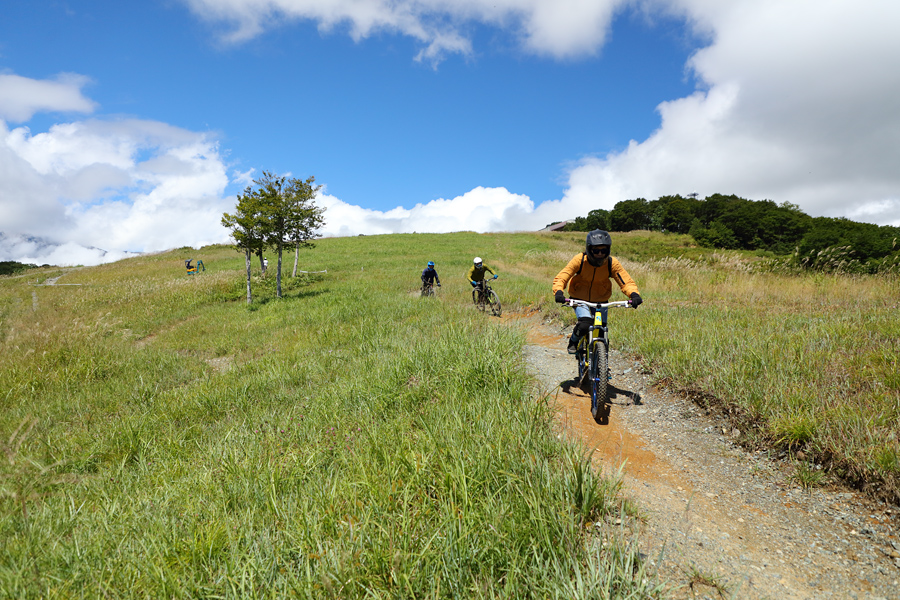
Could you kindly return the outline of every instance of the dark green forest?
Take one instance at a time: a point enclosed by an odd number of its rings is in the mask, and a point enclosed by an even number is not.
[[[700,247],[750,250],[777,255],[791,255],[799,267],[825,269],[838,265],[844,270],[873,273],[896,269],[900,261],[900,228],[856,222],[844,218],[810,217],[797,206],[789,203],[777,204],[770,200],[754,201],[731,195],[714,194],[703,199],[677,195],[661,197],[651,201],[642,198],[620,201],[610,210],[597,209],[566,224],[565,231],[589,231],[595,229],[614,231],[647,230],[691,235]]]
[[[18,273],[33,268],[37,268],[37,265],[20,263],[15,261],[0,261],[0,275],[8,275]]]

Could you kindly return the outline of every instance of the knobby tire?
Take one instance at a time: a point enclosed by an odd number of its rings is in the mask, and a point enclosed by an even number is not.
[[[487,295],[487,303],[490,305],[492,314],[497,317],[501,316],[501,306],[499,298],[497,294],[492,290],[490,290]]]
[[[592,355],[590,372],[591,380],[591,412],[594,419],[599,421],[604,413],[606,404],[608,403],[608,359],[607,348],[601,339],[595,343]]]

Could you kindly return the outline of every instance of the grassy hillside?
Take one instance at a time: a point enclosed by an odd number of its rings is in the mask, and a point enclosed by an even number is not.
[[[56,286],[35,286],[63,271],[40,269],[24,277],[0,279],[0,432],[4,453],[0,462],[0,596],[7,597],[480,597],[646,597],[653,593],[634,550],[601,544],[589,523],[621,508],[616,482],[600,480],[579,452],[553,435],[548,407],[535,399],[519,359],[524,336],[464,304],[470,290],[462,274],[475,252],[496,266],[495,257],[546,251],[555,243],[535,236],[449,236],[404,235],[326,240],[302,255],[304,269],[329,273],[286,282],[284,299],[273,300],[271,280],[255,280],[256,304],[245,305],[242,256],[227,248],[187,249],[67,272]],[[437,260],[444,285],[435,300],[417,298],[418,274],[428,259]],[[512,275],[501,293],[529,298],[545,285]],[[191,278],[184,273],[184,258],[202,258],[208,270]]]
[[[242,256],[228,248],[185,249],[67,272],[55,287],[32,285],[64,273],[59,268],[0,278],[0,537],[0,595],[13,597],[132,596],[273,597],[643,597],[652,593],[636,556],[628,547],[603,547],[583,525],[621,508],[615,483],[592,474],[578,452],[553,436],[548,407],[534,397],[521,363],[522,333],[471,309],[465,273],[476,254],[502,275],[496,286],[506,310],[537,310],[568,324],[574,317],[551,301],[550,279],[583,244],[582,234],[417,234],[328,239],[301,254],[302,270],[329,272],[286,281],[284,299],[274,300],[273,277],[254,280],[255,304],[246,307]],[[899,281],[896,277],[795,276],[766,272],[755,255],[693,248],[688,237],[636,232],[614,235],[614,251],[638,283],[646,302],[639,310],[611,314],[614,345],[641,355],[656,375],[728,410],[748,440],[804,457],[797,470],[800,483],[815,485],[825,472],[866,483],[875,494],[900,497]],[[435,299],[417,298],[418,276],[427,260],[435,260],[443,285]],[[184,275],[184,258],[202,258],[208,270],[192,278]]]
[[[786,451],[790,457],[797,457],[797,480],[805,486],[823,482],[826,474],[861,485],[877,496],[900,502],[900,318],[900,276],[854,276],[822,273],[801,275],[781,274],[768,270],[766,261],[751,253],[712,251],[691,247],[691,237],[641,232],[614,235],[614,250],[639,285],[646,302],[636,314],[614,314],[614,337],[624,348],[641,355],[656,377],[697,396],[699,400],[720,405],[743,431],[745,441]],[[530,263],[543,266],[540,277],[551,278],[562,258],[552,251],[543,258],[536,254]],[[572,249],[581,245],[581,234],[570,234]]]

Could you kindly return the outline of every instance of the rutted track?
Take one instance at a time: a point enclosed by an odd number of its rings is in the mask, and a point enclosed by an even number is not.
[[[608,423],[598,425],[590,415],[590,397],[574,384],[575,363],[565,350],[567,332],[530,317],[503,319],[527,329],[526,363],[546,394],[556,402],[560,430],[577,439],[592,453],[595,464],[609,474],[622,469],[625,493],[640,506],[644,519],[628,519],[621,526],[625,533],[639,533],[644,554],[659,567],[661,577],[675,584],[674,597],[692,598],[805,599],[831,598],[900,599],[900,510],[847,489],[823,488],[805,491],[792,481],[789,464],[737,446],[731,426],[686,398],[656,386],[638,361],[613,350],[610,355],[613,401]]]

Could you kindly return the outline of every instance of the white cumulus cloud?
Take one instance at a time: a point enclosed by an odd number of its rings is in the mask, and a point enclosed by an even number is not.
[[[900,19],[900,3],[890,0],[502,0],[184,0],[197,15],[229,26],[232,39],[245,39],[290,20],[314,20],[321,29],[345,32],[357,39],[383,32],[408,36],[421,42],[419,58],[437,62],[449,54],[473,52],[467,25],[482,24],[518,35],[524,51],[559,58],[595,55],[604,44],[614,15],[621,10],[641,10],[650,18],[676,16],[705,43],[686,64],[698,87],[684,98],[659,98],[659,127],[646,139],[633,140],[621,151],[581,159],[569,170],[562,198],[538,203],[512,189],[478,187],[453,199],[425,199],[414,207],[380,211],[354,206],[324,193],[319,199],[327,209],[325,235],[426,231],[537,229],[550,222],[613,206],[618,200],[678,193],[724,193],[797,204],[808,213],[900,225],[900,36],[893,30]],[[71,113],[92,114],[98,107],[81,92],[90,80],[72,73],[41,80],[0,73],[0,255],[27,256],[43,262],[41,251],[56,263],[102,261],[131,252],[226,241],[227,234],[218,223],[222,213],[233,209],[234,197],[223,197],[229,179],[215,137],[143,119],[71,118]],[[42,132],[32,132],[25,124],[38,112],[62,113],[68,118]],[[246,184],[253,170],[234,174],[234,182]]]
[[[184,245],[198,245],[226,241],[227,233],[220,224],[221,214],[232,207],[235,199],[222,197],[228,181],[216,140],[206,134],[188,131],[162,123],[137,119],[93,119],[56,124],[45,132],[34,134],[26,127],[11,128],[0,119],[0,247],[4,259],[57,264],[96,264],[125,256],[130,252],[156,251]],[[41,101],[16,98],[11,107],[0,98],[0,115],[16,111],[18,105],[36,107]],[[42,97],[43,82],[22,86]],[[73,78],[68,85],[77,90],[80,80]]]
[[[624,10],[642,11],[651,23],[656,17],[679,18],[706,45],[697,51],[686,66],[699,84],[695,93],[683,98],[659,98],[660,127],[647,139],[632,141],[625,150],[604,156],[585,157],[570,172],[562,199],[536,211],[557,210],[556,219],[575,216],[596,208],[609,208],[622,199],[678,193],[734,193],[745,197],[795,203],[812,215],[859,217],[881,224],[900,223],[900,102],[900,38],[894,28],[900,20],[900,2],[887,0],[514,0],[184,0],[199,16],[231,26],[232,39],[246,39],[287,20],[312,20],[324,31],[343,26],[356,40],[380,31],[409,36],[424,44],[418,57],[438,61],[448,53],[471,53],[471,42],[465,35],[465,24],[478,23],[518,34],[525,51],[560,58],[594,55],[603,45],[615,14]]]
[[[712,42],[693,56],[689,64],[703,87],[690,97],[664,101],[658,106],[662,125],[646,140],[632,142],[624,151],[586,159],[570,172],[564,203],[582,208],[610,208],[621,199],[679,193],[734,193],[744,197],[795,203],[812,215],[845,216],[882,224],[900,225],[900,105],[900,40],[892,25],[900,21],[900,4],[884,0],[863,0],[857,2],[798,0],[738,0],[723,3],[700,0],[672,0],[667,9],[681,11],[691,22],[711,35]]]
[[[51,80],[36,80],[12,74],[0,74],[0,119],[12,122],[26,122],[36,113],[44,111],[89,113],[95,109],[95,103],[82,95],[81,88],[89,82],[88,78],[74,74],[62,74]]]
[[[532,215],[534,211],[533,202],[526,196],[512,193],[504,188],[489,188],[479,187],[452,199],[436,199],[409,209],[398,207],[388,211],[372,210],[349,204],[325,193],[320,193],[316,201],[318,205],[326,208],[326,223],[322,230],[324,236],[340,236],[368,234],[426,232],[441,233],[466,230],[481,232],[515,229],[515,222],[527,223],[521,219],[523,215]]]
[[[344,26],[356,41],[381,31],[408,36],[424,44],[419,57],[435,61],[450,53],[468,54],[471,50],[471,42],[463,32],[465,24],[483,23],[509,30],[520,38],[523,48],[533,53],[559,57],[569,57],[597,51],[604,42],[613,13],[628,0],[431,0],[182,0],[198,15],[212,21],[226,23],[230,28],[227,38],[233,41],[241,41],[255,36],[287,19],[315,21],[323,32]]]

